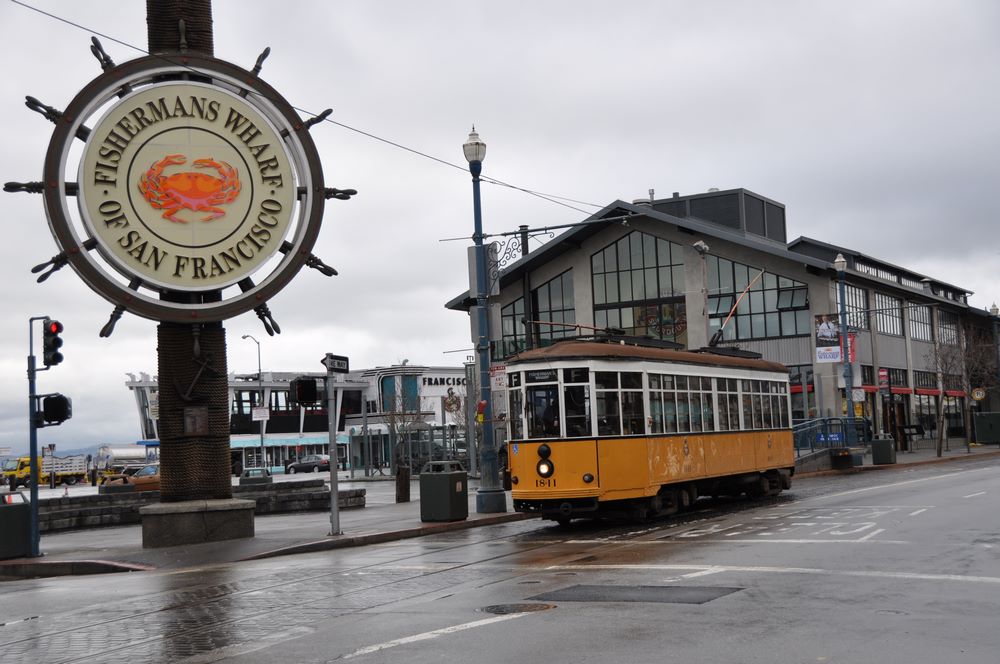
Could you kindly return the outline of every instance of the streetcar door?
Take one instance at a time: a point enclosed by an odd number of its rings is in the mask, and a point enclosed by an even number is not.
[[[526,391],[526,407],[528,438],[551,438],[560,436],[559,405],[559,390],[558,385],[546,385],[542,386],[529,386]]]

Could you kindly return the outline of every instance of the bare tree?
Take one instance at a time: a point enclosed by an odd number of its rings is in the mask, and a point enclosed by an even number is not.
[[[938,456],[942,455],[946,435],[944,402],[947,389],[961,389],[967,396],[967,405],[962,411],[963,423],[966,433],[967,446],[972,438],[971,416],[972,404],[970,396],[973,388],[988,385],[996,371],[995,349],[992,336],[988,329],[967,321],[960,329],[954,344],[944,344],[940,342],[940,335],[936,335],[933,350],[925,357],[937,374],[938,388],[941,394],[937,415],[938,430],[936,451]]]
[[[402,467],[406,449],[406,445],[413,433],[424,426],[426,417],[432,413],[421,411],[419,402],[413,404],[413,399],[401,394],[393,395],[384,406],[385,410],[381,414],[389,435],[392,452],[392,463],[396,466],[397,470]],[[409,470],[409,464],[405,465]]]
[[[945,378],[956,375],[963,375],[964,360],[961,346],[940,343],[936,334],[933,348],[924,359],[933,367],[937,377],[937,388],[940,395],[937,407],[937,429],[936,452],[937,457],[942,456],[946,434],[945,419]]]

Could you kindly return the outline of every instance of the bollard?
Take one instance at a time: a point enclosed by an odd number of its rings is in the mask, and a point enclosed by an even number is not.
[[[396,481],[396,488],[395,502],[398,503],[410,502],[410,470],[409,465],[405,465],[401,463],[397,464]]]

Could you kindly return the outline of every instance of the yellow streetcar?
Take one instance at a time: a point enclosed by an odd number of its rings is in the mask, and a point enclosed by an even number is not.
[[[615,339],[569,340],[519,354],[507,362],[509,442],[507,452],[514,509],[567,524],[572,518],[614,516],[637,518],[673,513],[690,505],[701,495],[774,495],[790,487],[794,466],[788,374],[785,366],[760,359],[754,354],[721,348],[690,351],[648,345],[645,341]]]

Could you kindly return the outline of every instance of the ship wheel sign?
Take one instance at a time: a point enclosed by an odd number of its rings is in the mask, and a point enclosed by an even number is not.
[[[80,91],[62,113],[29,98],[27,103],[57,125],[46,153],[43,183],[7,183],[6,190],[43,192],[48,221],[61,253],[34,269],[42,281],[67,262],[91,288],[117,306],[101,335],[108,336],[124,310],[158,321],[181,322],[219,321],[255,309],[270,334],[276,326],[265,304],[306,264],[332,277],[337,272],[310,253],[319,233],[326,198],[349,198],[356,191],[325,188],[321,165],[308,129],[330,112],[305,122],[275,90],[257,76],[266,50],[252,72],[212,57],[190,54],[144,57],[114,67],[95,39],[95,52],[106,71]]]

